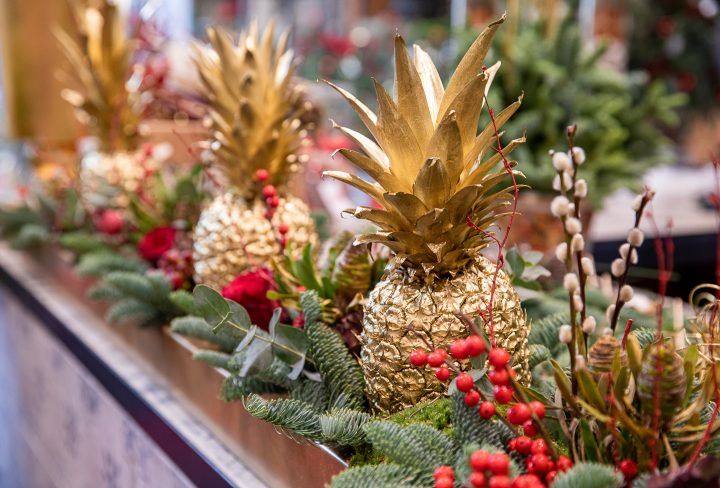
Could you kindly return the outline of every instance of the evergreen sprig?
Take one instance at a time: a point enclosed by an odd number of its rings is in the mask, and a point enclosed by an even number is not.
[[[267,400],[256,394],[251,394],[245,398],[245,408],[252,415],[282,428],[298,434],[310,440],[322,440],[322,430],[320,424],[318,412],[310,405],[300,400],[286,398]]]
[[[432,487],[434,484],[432,475],[426,472],[408,467],[394,464],[375,465],[363,466],[346,470],[333,478],[332,483],[332,488],[405,488]]]
[[[341,337],[326,325],[319,321],[320,302],[317,293],[313,291],[308,291],[301,298],[301,303],[305,317],[305,327],[309,340],[309,347],[308,354],[312,357],[324,383],[328,388],[330,396],[329,400],[331,408],[342,407],[357,409],[362,409],[365,403],[364,390],[364,378],[361,370],[357,362],[349,352]]]

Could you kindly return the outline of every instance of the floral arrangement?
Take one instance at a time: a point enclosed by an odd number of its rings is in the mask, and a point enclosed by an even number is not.
[[[259,37],[256,26],[236,40],[222,31],[211,31],[213,55],[198,48],[198,61],[210,93],[217,143],[210,146],[237,187],[217,208],[253,205],[253,216],[274,248],[258,266],[245,265],[219,285],[195,284],[198,228],[205,197],[202,166],[170,177],[154,174],[155,184],[129,197],[127,207],[87,210],[74,187],[48,196],[26,194],[22,205],[0,211],[0,230],[17,248],[50,243],[73,253],[77,273],[98,278],[89,295],[110,302],[108,320],[164,325],[202,345],[195,358],[227,372],[221,394],[227,401],[240,400],[249,413],[303,439],[328,445],[349,459],[351,468],[332,478],[332,487],[408,486],[444,488],[666,486],[717,481],[719,387],[714,347],[718,326],[717,287],[696,293],[697,316],[684,331],[665,326],[664,292],[672,267],[672,246],[658,238],[655,245],[661,262],[657,309],[653,317],[636,313],[627,307],[635,293],[627,278],[645,236],[639,227],[654,196],[647,188],[633,202],[633,224],[611,267],[616,291],[611,300],[598,298],[591,285],[596,275],[592,258],[586,253],[581,214],[595,186],[583,177],[593,158],[580,146],[575,125],[566,129],[567,149],[549,154],[555,196],[549,208],[564,230],[555,254],[566,269],[560,294],[539,294],[540,307],[520,298],[515,286],[530,287],[543,272],[536,255],[504,250],[516,215],[523,166],[507,158],[526,141],[523,136],[504,144],[502,130],[521,106],[522,96],[496,113],[490,88],[500,66],[483,64],[505,17],[489,25],[474,41],[445,85],[429,55],[416,45],[411,58],[402,36],[395,39],[396,96],[376,83],[377,114],[349,92],[333,85],[360,117],[371,137],[347,127],[338,127],[359,149],[338,152],[375,181],[339,171],[325,174],[368,193],[378,205],[349,209],[348,214],[373,222],[378,230],[355,236],[341,233],[321,246],[310,236],[303,247],[290,245],[288,223],[279,217],[285,173],[300,160],[296,152],[306,134],[298,117],[305,104],[289,78],[293,59],[282,40],[274,47],[271,32]],[[271,125],[283,131],[286,148],[274,154],[280,135],[253,134],[266,98],[277,101]],[[231,161],[240,140],[257,141],[257,152],[267,156],[267,169],[260,159]],[[245,82],[240,93],[217,82],[226,76],[217,63],[229,63]],[[239,251],[223,247],[223,260]],[[488,122],[478,132],[478,122],[485,114]],[[224,227],[209,226],[216,236]],[[203,251],[203,261],[216,256]]]

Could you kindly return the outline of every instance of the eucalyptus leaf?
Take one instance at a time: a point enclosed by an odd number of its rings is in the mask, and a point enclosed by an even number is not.
[[[197,285],[193,291],[193,297],[197,309],[199,313],[214,330],[221,326],[227,321],[231,314],[231,308],[228,301],[219,293],[206,285]]]
[[[265,370],[271,366],[273,359],[271,344],[269,341],[258,340],[254,340],[242,351],[242,360],[239,365],[238,375],[244,377],[253,372]]]

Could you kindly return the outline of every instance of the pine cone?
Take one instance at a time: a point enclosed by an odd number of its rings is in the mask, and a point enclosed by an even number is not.
[[[686,381],[682,358],[676,353],[671,343],[662,343],[649,345],[650,349],[643,362],[638,379],[638,394],[641,400],[642,408],[645,414],[651,418],[654,408],[654,396],[657,382],[659,380],[661,420],[666,421],[671,419],[684,398],[686,387]],[[658,367],[660,374],[658,379]]]
[[[353,355],[360,355],[361,345],[357,336],[362,332],[363,314],[362,307],[356,307],[353,309],[347,310],[345,314],[336,321],[335,326],[336,329],[341,335],[348,348]]]
[[[621,364],[626,367],[628,363],[626,350],[622,349],[620,341],[615,337],[611,335],[602,335],[596,341],[590,349],[588,356],[588,365],[591,372],[596,375],[607,373],[611,371],[612,364],[616,350],[619,351]]]

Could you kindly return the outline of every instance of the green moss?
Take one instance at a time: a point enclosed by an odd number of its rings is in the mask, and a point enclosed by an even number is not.
[[[450,398],[443,397],[438,399],[426,401],[391,415],[388,419],[404,426],[416,423],[420,423],[429,425],[439,430],[447,432],[451,427],[451,409]]]
[[[368,465],[376,465],[384,462],[384,457],[369,444],[364,444],[357,447],[356,451],[349,460],[349,466],[352,467]]]
[[[414,406],[396,413],[387,418],[403,426],[407,426],[411,424],[421,423],[431,426],[452,436],[451,415],[451,406],[449,398],[444,397],[438,399],[422,402]],[[384,457],[376,451],[369,445],[364,445],[358,447],[354,455],[350,458],[349,462],[350,466],[358,466],[379,464],[384,461]]]

